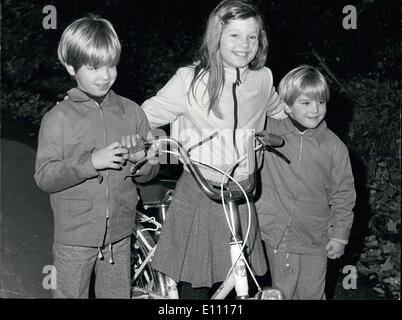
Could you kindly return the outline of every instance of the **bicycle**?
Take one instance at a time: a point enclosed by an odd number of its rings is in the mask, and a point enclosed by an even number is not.
[[[249,175],[249,185],[245,191],[228,173],[220,172],[231,179],[239,186],[241,190],[224,190],[222,182],[220,191],[210,185],[202,175],[199,169],[195,164],[195,160],[190,158],[187,151],[177,142],[168,138],[160,138],[150,142],[145,142],[144,147],[164,142],[174,145],[178,151],[179,159],[188,169],[198,185],[208,197],[214,200],[222,200],[224,210],[228,218],[228,224],[232,234],[229,244],[232,262],[232,266],[225,281],[219,287],[210,299],[225,299],[234,288],[238,299],[250,299],[247,272],[248,268],[259,292],[251,299],[276,300],[282,300],[282,295],[279,290],[268,288],[262,289],[253,275],[243,253],[245,243],[240,233],[240,221],[237,201],[246,199],[250,211],[248,196],[254,191],[256,182],[256,170],[252,169]],[[161,199],[147,205],[159,208],[159,222],[155,217],[151,217],[143,213],[139,213],[138,225],[134,233],[133,256],[134,273],[133,280],[133,292],[138,293],[132,296],[136,298],[179,299],[176,283],[167,276],[153,269],[150,264],[156,248],[158,237],[161,231],[167,208],[174,191],[170,189]],[[248,143],[249,149],[246,156],[238,160],[235,165],[246,159],[254,169],[255,152],[261,149],[279,153],[274,148],[283,144],[283,138],[266,132],[255,134],[253,130]],[[147,157],[131,168],[133,172],[151,157]],[[260,146],[254,147],[256,140]],[[247,239],[249,229],[246,234]],[[165,150],[164,152],[173,153]]]

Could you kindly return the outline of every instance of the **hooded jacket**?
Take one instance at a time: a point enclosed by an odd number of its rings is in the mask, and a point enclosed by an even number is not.
[[[107,216],[110,244],[131,235],[138,198],[135,184],[130,176],[130,165],[125,165],[122,170],[108,170],[96,171],[92,164],[91,153],[96,149],[101,149],[116,141],[121,141],[121,137],[138,133],[142,137],[147,138],[150,128],[144,113],[138,105],[133,102],[110,91],[100,106],[81,91],[75,88],[68,92],[68,98],[55,106],[44,115],[40,129],[34,178],[39,188],[46,192],[50,193],[51,206],[54,213],[54,238],[56,242],[68,245],[89,246],[98,247],[102,246],[105,237]],[[153,178],[157,173],[160,166],[147,164],[141,170],[143,176],[136,178],[136,182],[145,182]]]
[[[273,152],[265,152],[263,168],[261,172],[262,188],[261,195],[256,204],[262,237],[270,246],[284,252],[320,255],[326,255],[325,247],[330,237],[347,243],[353,220],[353,211],[356,197],[352,172],[347,148],[341,140],[329,129],[324,120],[316,129],[308,129],[301,133],[287,118],[283,120],[268,119],[266,130],[282,136],[285,142],[284,146],[277,149],[291,161],[290,165]]]

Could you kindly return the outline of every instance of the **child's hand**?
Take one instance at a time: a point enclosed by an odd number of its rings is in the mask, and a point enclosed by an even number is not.
[[[92,164],[96,170],[109,169],[107,168],[116,169],[120,169],[125,162],[124,156],[128,153],[128,150],[122,146],[119,142],[115,142],[102,149],[96,151],[92,153]]]
[[[136,147],[139,142],[140,138],[138,134],[137,135],[125,136],[121,137],[121,142],[122,146],[127,148]],[[131,152],[127,152],[127,154],[123,157],[134,163],[139,161],[146,157],[145,149],[143,149],[133,153]]]
[[[341,243],[331,239],[328,243],[325,249],[327,252],[327,254],[328,258],[332,259],[336,259],[343,255],[344,251],[345,245]]]

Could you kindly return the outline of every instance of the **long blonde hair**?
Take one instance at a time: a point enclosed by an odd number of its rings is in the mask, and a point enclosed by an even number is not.
[[[212,11],[208,19],[204,36],[194,68],[194,73],[190,88],[191,93],[196,99],[195,91],[197,86],[202,79],[204,75],[208,73],[208,77],[206,89],[209,96],[208,114],[211,110],[218,118],[222,118],[222,114],[219,105],[219,99],[223,86],[225,80],[224,75],[224,68],[220,50],[220,40],[223,29],[231,20],[255,18],[259,26],[258,41],[258,50],[254,59],[250,62],[249,67],[252,71],[262,68],[265,64],[268,47],[268,42],[263,20],[257,8],[249,2],[240,0],[224,0]]]

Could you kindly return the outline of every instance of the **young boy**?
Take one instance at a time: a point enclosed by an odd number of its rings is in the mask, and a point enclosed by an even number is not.
[[[335,259],[341,256],[347,243],[352,223],[355,198],[354,180],[347,148],[333,132],[328,129],[324,119],[326,112],[326,104],[329,99],[329,90],[327,82],[323,75],[315,68],[303,65],[291,71],[281,80],[278,90],[288,117],[283,120],[267,119],[267,131],[280,135],[284,138],[285,144],[279,151],[291,161],[290,165],[274,153],[265,152],[264,165],[262,171],[262,194],[256,206],[262,235],[269,261],[273,287],[282,291],[285,299],[326,299],[324,294],[327,258]]]
[[[77,87],[69,90],[67,99],[53,107],[43,118],[40,130],[36,162],[35,181],[43,191],[50,193],[50,200],[54,215],[54,237],[53,254],[57,277],[56,289],[53,293],[55,297],[66,298],[88,298],[91,275],[94,270],[95,276],[95,294],[97,298],[130,298],[130,240],[138,197],[135,184],[131,178],[130,166],[126,164],[127,157],[130,161],[140,160],[146,155],[142,150],[130,155],[127,150],[136,144],[136,135],[147,138],[150,131],[148,122],[141,108],[135,103],[114,93],[111,88],[116,79],[121,47],[117,34],[109,21],[95,16],[78,19],[68,26],[62,35],[58,50],[59,59],[77,83]],[[158,166],[147,163],[136,173],[136,182],[146,182],[158,173]]]

